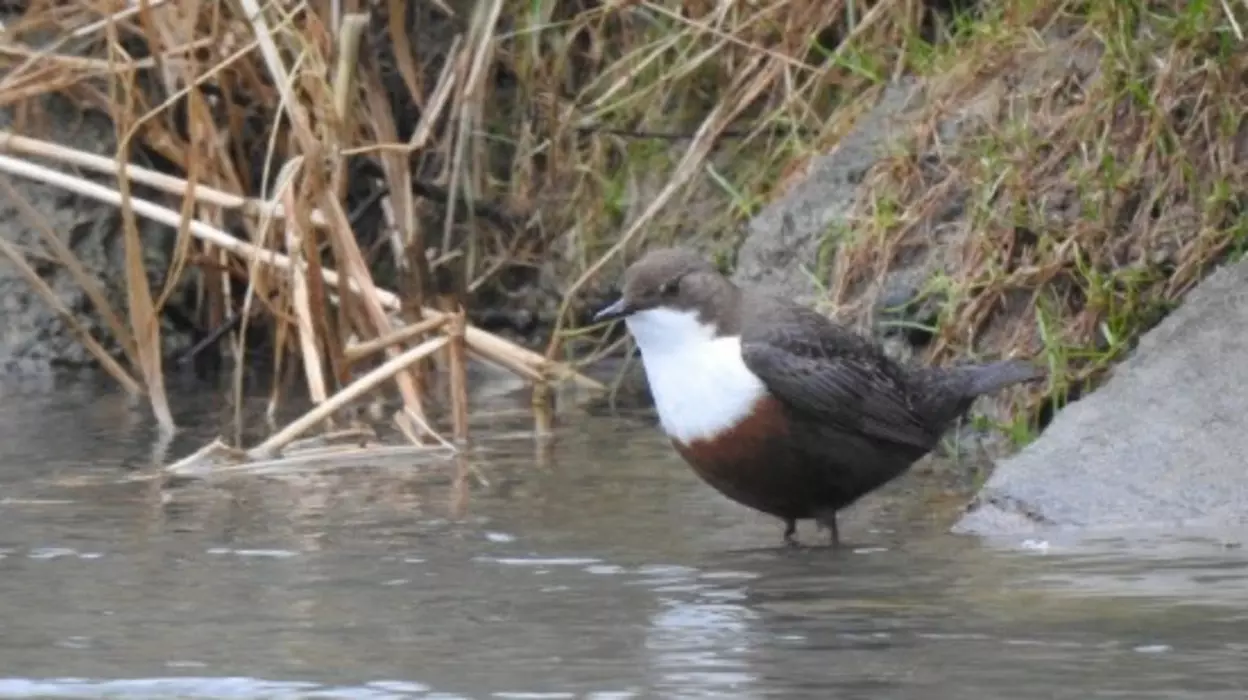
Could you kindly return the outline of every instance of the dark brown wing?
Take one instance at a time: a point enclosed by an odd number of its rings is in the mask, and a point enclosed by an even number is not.
[[[800,415],[814,423],[839,431],[916,448],[926,451],[939,439],[913,406],[907,391],[903,371],[865,338],[839,327],[812,310],[781,303],[767,305],[768,322],[743,324],[742,353],[745,363],[774,394]]]

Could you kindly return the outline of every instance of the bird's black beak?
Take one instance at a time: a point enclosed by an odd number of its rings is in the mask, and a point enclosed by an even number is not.
[[[631,312],[624,299],[620,299],[598,311],[593,317],[593,321],[598,322],[616,320],[628,316]]]

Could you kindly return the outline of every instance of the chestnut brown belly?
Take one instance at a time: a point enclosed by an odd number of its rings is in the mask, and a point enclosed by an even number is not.
[[[815,511],[828,506],[834,507],[835,494],[829,492],[827,478],[832,470],[826,465],[805,459],[795,447],[783,408],[774,399],[764,398],[757,403],[753,412],[737,426],[710,439],[684,443],[675,439],[672,443],[684,459],[704,481],[727,497],[745,506],[779,517],[812,518]]]
[[[794,467],[791,459],[782,459],[776,454],[757,460],[742,458],[714,460],[700,459],[678,443],[678,450],[699,477],[726,497],[748,507],[782,518],[810,518],[822,507],[837,508],[830,498],[826,504],[812,490],[807,470]]]
[[[778,517],[799,519],[816,517],[821,513],[841,509],[904,472],[921,455],[922,451],[872,440],[860,434],[846,434],[825,426],[792,423],[781,405],[769,397],[759,401],[750,415],[735,427],[708,440],[672,443],[683,458],[704,481],[727,497],[743,505]]]

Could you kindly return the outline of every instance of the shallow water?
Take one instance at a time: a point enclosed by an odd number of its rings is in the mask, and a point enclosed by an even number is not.
[[[0,388],[0,698],[54,697],[197,698],[958,698],[1244,698],[1248,683],[1242,662],[1248,652],[1248,554],[1219,537],[1139,541],[1037,542],[1009,549],[943,534],[956,503],[931,476],[916,474],[850,513],[842,530],[848,551],[781,549],[779,523],[744,511],[704,488],[645,421],[565,416],[554,444],[542,449],[523,433],[526,424],[499,418],[469,459],[459,464],[392,463],[282,478],[242,477],[163,490],[152,480],[133,480],[153,460],[153,435],[145,411],[97,384],[75,383],[54,388]],[[178,409],[186,432],[167,448],[176,457],[216,434],[224,408],[207,390]]]

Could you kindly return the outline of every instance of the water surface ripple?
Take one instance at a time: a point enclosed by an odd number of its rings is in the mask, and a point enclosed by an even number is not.
[[[1019,551],[943,534],[951,499],[930,475],[916,474],[851,514],[842,530],[850,550],[782,549],[778,524],[729,504],[697,481],[648,424],[634,420],[585,417],[565,420],[554,446],[541,450],[504,419],[470,456],[472,476],[456,480],[456,465],[396,464],[161,488],[151,480],[134,479],[152,460],[154,434],[143,410],[96,383],[3,389],[0,428],[0,698],[652,698],[1168,698],[1244,698],[1248,685],[1242,662],[1248,654],[1248,555],[1234,543],[1212,537],[1036,544]],[[224,405],[202,399],[179,409],[185,431],[168,449],[182,454],[216,433]]]

